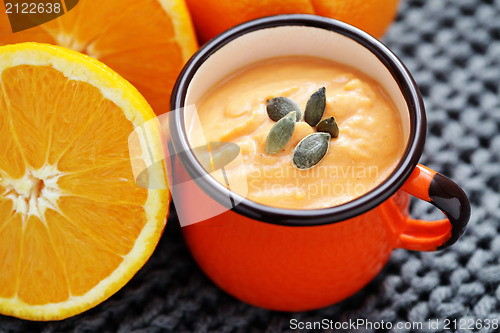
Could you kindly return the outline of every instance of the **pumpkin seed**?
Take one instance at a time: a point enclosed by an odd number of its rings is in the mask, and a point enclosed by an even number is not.
[[[309,169],[320,163],[327,153],[329,148],[330,134],[322,132],[317,132],[309,135],[300,141],[294,150],[292,158],[292,163],[296,168],[304,170]]]
[[[309,125],[313,127],[317,125],[321,119],[324,113],[326,106],[326,91],[325,86],[313,93],[307,102],[304,114],[304,119]]]
[[[292,100],[288,98],[284,97],[277,97],[267,100],[266,108],[269,118],[276,122],[291,112],[296,111],[296,122],[300,121],[302,118],[302,112],[299,106]]]
[[[334,117],[332,116],[324,119],[319,122],[316,128],[318,132],[325,132],[330,134],[331,138],[337,138],[339,134],[339,128]]]
[[[297,112],[293,111],[288,114],[279,120],[271,129],[266,140],[265,146],[265,150],[267,154],[272,155],[282,150],[290,140],[293,134],[295,127],[296,113]]]

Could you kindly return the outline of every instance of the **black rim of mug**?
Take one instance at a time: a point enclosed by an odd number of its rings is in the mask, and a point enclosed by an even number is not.
[[[182,165],[205,193],[221,204],[226,202],[229,196],[240,202],[232,208],[233,211],[252,219],[273,224],[288,226],[309,226],[322,225],[345,221],[367,212],[384,202],[399,190],[417,165],[424,147],[426,132],[426,117],[422,97],[414,80],[408,70],[397,56],[378,40],[359,29],[345,23],[332,19],[308,14],[286,14],[266,17],[247,22],[234,27],[220,34],[201,47],[188,61],[181,72],[174,86],[170,101],[173,112],[170,123],[171,139],[176,150],[186,152],[180,157]],[[304,26],[324,29],[338,33],[357,42],[373,53],[388,69],[398,84],[407,104],[410,118],[410,131],[407,147],[397,167],[382,183],[372,190],[349,202],[333,207],[318,209],[303,210],[279,208],[261,204],[242,197],[231,191],[207,174],[190,149],[190,145],[185,129],[183,108],[190,82],[201,64],[226,44],[247,33],[262,29],[273,28],[281,26]]]

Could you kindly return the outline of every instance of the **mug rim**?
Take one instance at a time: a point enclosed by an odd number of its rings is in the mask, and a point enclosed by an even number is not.
[[[362,30],[338,20],[307,14],[284,14],[261,18],[249,21],[229,29],[215,37],[200,48],[188,61],[179,75],[172,91],[170,102],[173,112],[170,123],[171,140],[174,148],[179,147],[184,153],[177,156],[189,175],[205,193],[220,204],[225,205],[229,196],[232,202],[239,202],[230,209],[251,219],[278,225],[291,226],[311,226],[322,225],[345,221],[372,210],[388,199],[401,188],[417,165],[424,147],[426,132],[426,116],[422,97],[417,85],[407,68],[396,55],[381,42]],[[235,39],[254,31],[283,26],[302,26],[325,29],[342,35],[360,44],[371,52],[387,68],[400,89],[408,108],[410,121],[410,131],[405,151],[398,164],[388,177],[375,188],[348,202],[332,207],[316,209],[292,209],[269,206],[256,202],[232,192],[208,174],[198,161],[192,151],[186,132],[183,109],[189,86],[198,69],[210,56]]]

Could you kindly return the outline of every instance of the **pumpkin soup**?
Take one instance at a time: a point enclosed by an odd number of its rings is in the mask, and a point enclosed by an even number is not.
[[[203,131],[208,142],[233,142],[240,146],[244,164],[225,169],[226,176],[246,174],[248,186],[247,198],[266,205],[294,209],[311,209],[331,207],[351,201],[379,185],[395,168],[403,153],[405,144],[401,120],[392,102],[379,84],[368,76],[352,68],[328,60],[296,56],[298,57],[277,58],[256,63],[231,75],[208,91],[196,105]],[[294,123],[284,142],[280,132],[270,134],[277,123],[286,113],[275,112],[271,117],[267,109],[270,102],[279,101],[281,97],[294,107],[296,117],[291,115],[282,122]],[[320,115],[308,116],[310,99],[318,94],[326,97],[326,105]],[[321,150],[322,156],[314,156],[315,139],[321,138],[328,146]],[[317,160],[303,168],[296,164],[298,149],[306,160]],[[269,136],[278,137],[277,144],[269,148]],[[220,183],[226,184],[223,178],[215,176]],[[309,136],[319,130],[323,135]]]

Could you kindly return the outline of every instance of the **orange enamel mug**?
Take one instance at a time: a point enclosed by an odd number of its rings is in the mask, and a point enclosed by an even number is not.
[[[358,291],[377,275],[388,260],[393,249],[398,248],[419,251],[432,251],[444,249],[456,242],[463,232],[470,216],[470,206],[464,191],[448,178],[417,163],[423,150],[426,131],[426,120],[423,102],[417,86],[402,62],[382,43],[360,30],[339,21],[311,15],[278,15],[255,20],[230,29],[208,42],[187,63],[177,81],[171,97],[172,116],[170,122],[169,144],[171,160],[168,166],[170,182],[187,186],[172,186],[172,193],[186,242],[193,256],[206,275],[225,291],[243,301],[263,308],[287,311],[301,311],[324,307],[342,300]],[[260,204],[241,197],[216,181],[202,166],[193,151],[187,133],[185,107],[195,103],[208,89],[233,72],[257,61],[286,55],[306,55],[329,59],[358,69],[378,81],[389,95],[401,116],[406,142],[405,152],[397,167],[387,179],[376,188],[352,201],[335,207],[311,210],[281,209]],[[442,211],[447,218],[437,221],[424,221],[409,217],[410,196],[429,202]],[[191,220],[197,223],[182,223]]]

